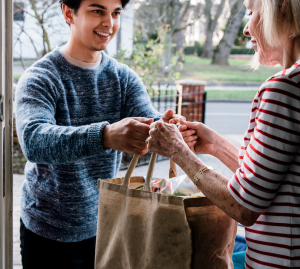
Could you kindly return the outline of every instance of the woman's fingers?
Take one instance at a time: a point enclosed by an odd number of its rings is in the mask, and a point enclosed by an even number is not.
[[[184,140],[186,143],[191,142],[193,142],[197,140],[198,138],[198,136],[187,136],[189,137],[185,137]]]
[[[187,130],[187,126],[185,125],[180,125],[178,128],[179,131],[182,132],[186,131]]]
[[[196,130],[203,125],[201,122],[191,122],[180,119],[180,124],[182,125],[186,125],[187,127],[187,129],[191,129]]]
[[[183,138],[191,136],[195,134],[197,132],[194,130],[186,130],[188,131],[181,132]]]
[[[196,145],[197,141],[194,141],[186,143],[189,148],[190,148]]]

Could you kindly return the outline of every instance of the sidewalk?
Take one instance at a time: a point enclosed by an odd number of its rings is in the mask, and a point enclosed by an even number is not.
[[[19,230],[20,222],[20,194],[22,182],[24,181],[24,175],[18,175],[14,174],[13,195],[13,256],[13,269],[22,269],[21,263],[20,246]],[[228,178],[232,177],[233,173],[222,163],[217,159],[211,156],[207,155],[198,155],[206,164],[212,166],[220,173]],[[154,176],[164,177],[167,178],[169,169],[169,161],[157,162],[154,171]],[[234,145],[239,148],[244,135],[222,135],[227,139]],[[133,173],[133,176],[144,176],[147,172],[148,166],[142,166],[136,168]],[[241,227],[238,228],[238,234],[244,236],[244,229]],[[119,171],[117,177],[122,177],[125,175],[126,171]],[[178,175],[184,174],[181,168],[177,166],[178,170]]]

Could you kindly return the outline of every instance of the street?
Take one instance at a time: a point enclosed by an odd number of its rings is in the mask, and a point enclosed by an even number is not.
[[[243,135],[248,127],[250,116],[251,103],[236,103],[214,102],[207,102],[206,107],[206,111],[205,124],[217,132],[222,135],[224,134],[228,134]]]

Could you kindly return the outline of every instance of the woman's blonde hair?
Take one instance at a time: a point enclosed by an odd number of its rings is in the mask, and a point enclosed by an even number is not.
[[[271,46],[279,43],[281,39],[280,37],[282,33],[288,31],[291,37],[295,37],[300,34],[300,0],[261,0],[262,5],[261,16],[263,30],[266,40]]]
[[[261,20],[259,26],[263,28],[263,32],[267,42],[272,46],[280,45],[281,38],[281,34],[288,31],[291,37],[295,37],[300,35],[300,0],[258,0],[261,1]],[[258,56],[256,52],[251,62],[251,67],[256,70],[259,66]]]

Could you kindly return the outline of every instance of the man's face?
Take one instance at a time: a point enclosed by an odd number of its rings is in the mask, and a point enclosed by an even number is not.
[[[121,0],[83,0],[77,12],[73,17],[73,24],[71,24],[71,31],[76,41],[82,43],[80,44],[94,51],[100,51],[105,49],[107,45],[116,34],[120,27],[120,17],[122,10],[122,5]]]

